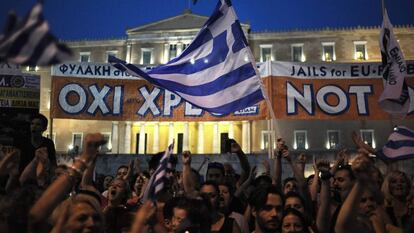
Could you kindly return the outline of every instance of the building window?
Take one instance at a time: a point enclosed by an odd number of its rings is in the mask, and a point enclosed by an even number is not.
[[[335,43],[333,42],[322,42],[322,61],[331,62],[336,60],[335,47]]]
[[[370,129],[362,129],[364,130],[360,130],[360,134],[363,141],[365,143],[369,145],[373,148],[375,148],[376,147],[374,137],[374,130]]]
[[[26,71],[32,72],[36,72],[40,69],[39,68],[38,66],[27,66],[26,69]]]
[[[261,136],[261,149],[267,151],[269,149],[272,133],[272,131],[262,131]]]
[[[111,152],[112,148],[111,133],[109,132],[102,132],[104,133],[100,133],[103,135],[104,139],[107,143],[103,145],[99,148],[100,153],[104,153]]]
[[[177,56],[177,44],[170,44],[169,47],[169,60],[171,60]]]
[[[303,52],[303,44],[293,44],[292,43],[291,48],[292,61],[297,62],[305,62],[306,60],[305,56]]]
[[[367,48],[366,44],[368,43],[365,41],[355,41],[354,44],[354,59],[357,60],[368,60]]]
[[[80,52],[80,57],[79,61],[82,62],[90,62],[90,52]]]
[[[260,62],[272,61],[273,60],[272,51],[272,47],[274,46],[270,45],[260,45]]]
[[[72,143],[69,147],[69,151],[70,149],[75,155],[79,153],[81,151],[82,147],[83,137],[83,133],[72,133]]]
[[[296,149],[308,149],[307,135],[307,131],[305,130],[295,130],[294,133],[294,143],[293,148]]]
[[[326,144],[327,149],[337,149],[339,148],[340,138],[340,134],[338,130],[328,130],[327,133],[327,146]]]
[[[183,51],[187,48],[189,47],[190,43],[184,43],[182,46],[182,51]]]
[[[153,64],[153,55],[152,57],[153,49],[151,48],[141,48],[141,64],[146,65]]]
[[[110,51],[106,51],[106,59],[107,63],[110,55],[111,56],[117,57],[118,53],[118,51],[116,50],[112,50]]]
[[[225,154],[226,150],[226,142],[229,138],[229,134],[227,133],[220,133],[220,152],[221,154]]]

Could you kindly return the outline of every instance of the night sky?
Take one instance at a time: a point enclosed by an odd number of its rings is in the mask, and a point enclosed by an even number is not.
[[[44,0],[44,16],[49,22],[53,32],[58,38],[67,40],[88,39],[121,38],[126,36],[125,32],[126,28],[132,28],[180,14],[189,6],[189,0],[87,0]],[[357,26],[377,26],[381,24],[381,0],[232,0],[233,4],[241,21],[245,23],[250,23],[253,31],[273,31],[294,29],[331,28]],[[391,21],[395,25],[414,25],[414,0],[386,0],[387,7]],[[0,0],[0,25],[3,29],[8,10],[13,9],[20,15],[24,15],[36,1],[32,0]],[[192,13],[209,16],[218,0],[198,0],[196,5],[190,4]]]

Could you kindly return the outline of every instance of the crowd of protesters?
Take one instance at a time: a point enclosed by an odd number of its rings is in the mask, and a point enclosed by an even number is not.
[[[189,232],[270,233],[277,232],[288,233],[333,232],[340,233],[351,232],[384,233],[401,232],[414,233],[414,190],[409,177],[403,172],[387,167],[387,171],[382,171],[375,166],[374,151],[356,134],[351,135],[358,150],[351,160],[345,149],[338,153],[336,161],[318,160],[313,162],[314,174],[308,177],[304,175],[306,155],[294,156],[281,138],[277,139],[275,158],[264,161],[265,172],[257,175],[257,167],[249,164],[247,157],[235,141],[231,146],[231,152],[237,156],[242,170],[238,175],[231,165],[214,162],[208,163],[206,174],[199,174],[200,168],[191,167],[191,154],[188,150],[172,158],[173,169],[168,171],[163,189],[152,199],[145,200],[144,193],[163,153],[153,155],[149,161],[148,170],[143,170],[138,158],[118,168],[117,173],[105,176],[101,183],[93,179],[99,148],[105,142],[102,134],[89,134],[85,137],[83,149],[70,166],[57,165],[53,142],[41,136],[47,126],[47,119],[40,114],[32,118],[30,128],[31,132],[30,139],[19,147],[2,146],[0,151],[0,174],[2,186],[0,196],[0,232],[47,232],[62,233],[95,232],[117,233],[126,232],[140,233],[149,232]],[[294,176],[282,180],[282,160],[286,160]],[[180,171],[174,169],[178,162],[182,163]]]

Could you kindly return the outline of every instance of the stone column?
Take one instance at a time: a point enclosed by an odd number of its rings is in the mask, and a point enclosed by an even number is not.
[[[132,126],[131,122],[127,121],[125,126],[125,130],[124,147],[124,153],[127,154],[131,153],[130,149],[131,147],[131,124]]]
[[[171,122],[169,124],[169,129],[168,140],[167,144],[170,145],[175,137],[174,136],[174,124],[175,123]]]
[[[153,139],[153,153],[155,153],[159,152],[159,124],[157,121],[154,126]]]
[[[139,142],[139,146],[138,151],[139,149],[138,153],[140,154],[144,154],[145,152],[145,124],[143,121],[140,125]]]
[[[242,150],[246,153],[250,153],[250,143],[251,139],[250,126],[250,122],[248,121],[242,121]]]
[[[231,121],[229,123],[229,130],[228,132],[229,138],[234,139],[234,123],[235,122]]]
[[[177,44],[177,56],[178,56],[182,53],[183,43],[179,42]]]
[[[132,58],[131,55],[131,44],[127,44],[126,57],[126,61],[129,63],[131,63]]]
[[[198,130],[197,147],[197,153],[199,154],[203,154],[204,152],[204,123],[202,122],[198,122]]]
[[[219,142],[219,127],[218,122],[214,122],[213,125],[213,150],[212,150],[214,154],[216,154],[220,153]]]
[[[119,153],[119,122],[117,121],[113,121],[112,124],[111,140],[112,148],[111,152],[115,154]]]
[[[189,146],[189,124],[188,122],[184,122],[184,126],[183,143],[183,151],[186,151],[190,149]]]
[[[166,43],[164,45],[163,63],[166,64],[169,60],[169,45],[170,44]]]

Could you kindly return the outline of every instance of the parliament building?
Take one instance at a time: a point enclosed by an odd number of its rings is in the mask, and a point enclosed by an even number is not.
[[[97,131],[103,133],[110,141],[104,150],[109,154],[151,154],[164,150],[171,139],[175,139],[176,144],[175,151],[191,150],[193,154],[221,154],[225,138],[234,138],[246,153],[255,154],[264,154],[268,151],[270,135],[270,121],[266,119],[256,120],[242,119],[234,121],[223,120],[201,121],[186,120],[184,116],[181,120],[166,121],[148,120],[127,120],[123,121],[103,120],[53,119],[53,137],[58,152],[66,153],[76,147],[81,149],[83,137],[88,133]],[[280,61],[309,64],[321,64],[368,63],[381,61],[379,42],[380,27],[321,28],[312,30],[256,31],[247,24],[241,24],[254,56],[259,64],[271,61]],[[74,51],[74,62],[97,64],[107,63],[108,55],[113,55],[130,63],[137,64],[143,67],[151,67],[166,63],[180,54],[191,42],[208,17],[194,14],[187,10],[180,15],[133,28],[127,29],[125,38],[103,39],[88,39],[73,41],[63,41]],[[400,119],[375,120],[368,118],[337,120],[315,119],[308,120],[304,119],[278,119],[275,127],[291,149],[297,151],[306,150],[313,154],[335,153],[339,149],[345,147],[354,148],[351,138],[352,131],[358,131],[365,141],[374,147],[379,148],[386,142],[389,134],[395,125],[404,125],[414,130],[414,122],[411,118]],[[51,110],[52,77],[50,68],[42,67],[27,67],[26,71],[35,73],[41,76],[41,95],[40,112],[49,117]],[[414,26],[395,26],[394,31],[402,49],[406,60],[414,60]]]

